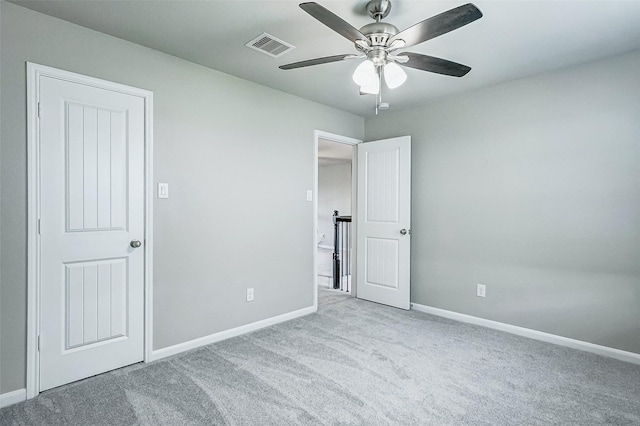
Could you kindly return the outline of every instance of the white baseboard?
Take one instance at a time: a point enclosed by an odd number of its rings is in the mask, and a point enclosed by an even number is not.
[[[0,394],[0,408],[6,407],[26,400],[27,392],[26,394],[26,389],[19,389],[14,391],[2,394]]]
[[[287,321],[313,313],[317,311],[316,307],[312,306],[306,308],[280,315],[216,333],[196,339],[161,349],[155,350],[152,353],[151,361],[154,361],[171,356],[196,348],[231,338],[273,325]]]
[[[414,310],[467,323],[473,324],[533,339],[563,346],[588,352],[636,364],[640,364],[640,354],[635,353],[599,345],[526,328],[495,321],[455,312],[433,307],[412,303],[411,305]]]

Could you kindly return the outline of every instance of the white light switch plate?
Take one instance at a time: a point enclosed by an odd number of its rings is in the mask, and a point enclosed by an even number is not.
[[[313,191],[311,190],[307,190],[306,195],[306,200],[308,201],[312,201],[313,199]]]
[[[169,188],[168,183],[158,183],[158,198],[163,199],[168,199],[169,197]]]
[[[477,296],[480,297],[486,297],[486,285],[481,284],[477,284]]]

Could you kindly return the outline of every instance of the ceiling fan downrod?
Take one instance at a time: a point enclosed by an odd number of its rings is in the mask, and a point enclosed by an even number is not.
[[[390,0],[372,0],[368,2],[366,8],[368,13],[370,17],[379,22],[389,14],[391,9],[391,4]]]

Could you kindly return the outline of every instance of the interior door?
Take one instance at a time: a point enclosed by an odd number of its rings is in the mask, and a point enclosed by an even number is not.
[[[44,390],[143,360],[144,294],[144,98],[45,76],[40,76],[40,205],[40,391]]]
[[[358,185],[357,256],[357,297],[403,309],[410,309],[410,244],[411,202],[411,136],[395,138],[365,143],[358,145]]]

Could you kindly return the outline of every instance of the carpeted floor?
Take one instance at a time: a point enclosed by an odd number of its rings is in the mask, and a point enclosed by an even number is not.
[[[601,424],[640,425],[640,366],[412,311],[407,312],[351,298],[339,293],[320,290],[320,309],[318,313],[146,365],[139,364],[45,392],[35,399],[0,410],[0,425],[18,425],[313,425],[588,425]]]

